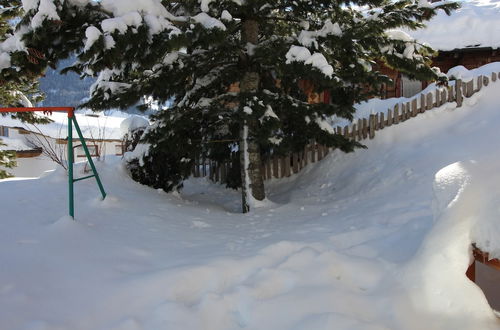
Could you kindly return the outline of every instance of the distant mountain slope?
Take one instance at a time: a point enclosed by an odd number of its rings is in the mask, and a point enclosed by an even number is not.
[[[89,91],[90,87],[94,81],[94,79],[90,78],[81,79],[77,74],[70,72],[66,74],[61,74],[60,70],[72,64],[73,59],[69,59],[62,61],[56,70],[50,69],[47,71],[46,76],[40,80],[40,87],[47,97],[38,105],[45,106],[78,106],[84,99],[89,97]]]

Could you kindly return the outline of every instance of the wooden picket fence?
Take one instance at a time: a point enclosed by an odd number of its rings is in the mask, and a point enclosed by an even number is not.
[[[467,82],[458,79],[454,86],[446,86],[438,87],[433,91],[426,94],[422,93],[405,103],[397,104],[391,109],[371,115],[367,118],[359,119],[352,124],[343,127],[337,126],[335,132],[347,138],[359,141],[374,138],[377,131],[401,123],[429,110],[440,107],[446,103],[456,102],[456,108],[461,107],[464,99],[472,96],[490,83],[500,80],[500,72],[494,72],[489,76],[479,76]],[[264,162],[261,169],[264,180],[284,178],[299,172],[309,164],[322,160],[333,149],[317,144],[307,145],[303,151],[285,156],[275,156]],[[213,182],[226,183],[227,174],[238,160],[236,153],[232,153],[231,161],[220,163],[206,159],[196,159],[192,172],[193,177],[209,177]]]

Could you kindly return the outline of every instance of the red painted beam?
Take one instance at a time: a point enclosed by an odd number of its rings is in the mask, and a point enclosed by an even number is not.
[[[498,270],[500,270],[500,260],[498,259],[490,259],[488,253],[482,251],[474,245],[473,246],[473,253],[475,260],[492,267]]]
[[[71,118],[74,116],[74,112],[75,108],[73,107],[11,107],[7,108],[0,108],[0,113],[22,112],[66,112],[68,113],[68,117]]]

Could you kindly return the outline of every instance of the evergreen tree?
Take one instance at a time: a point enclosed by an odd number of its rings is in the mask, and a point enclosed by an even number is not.
[[[0,106],[4,107],[31,106],[31,101],[36,102],[41,100],[42,96],[39,92],[37,79],[34,75],[26,74],[20,75],[14,72],[9,68],[11,56],[9,52],[17,47],[16,43],[19,39],[15,38],[13,29],[16,21],[22,16],[22,6],[20,0],[0,0],[0,38],[2,54],[0,58],[0,68],[4,69],[0,72]],[[12,168],[16,165],[15,158],[15,152],[0,150],[0,180],[9,176],[5,168]],[[21,113],[17,114],[12,114],[12,117],[20,119],[25,122],[36,123],[48,123],[47,119],[36,116],[31,113]],[[32,61],[36,61],[37,52],[30,51],[25,56]],[[5,144],[0,140],[0,146],[5,146]]]
[[[446,1],[431,3],[426,0],[359,0],[355,1],[297,0],[188,0],[180,1],[156,0],[134,1],[102,0],[32,0],[25,3],[26,14],[17,28],[26,48],[44,50],[37,66],[19,55],[24,50],[11,52],[18,75],[38,74],[61,59],[76,53],[78,60],[68,68],[84,76],[99,76],[91,91],[91,99],[84,105],[97,109],[132,106],[146,94],[161,102],[172,101],[174,105],[155,116],[156,123],[143,138],[144,156],[130,163],[133,178],[141,182],[167,191],[181,187],[184,179],[189,176],[196,154],[218,161],[228,161],[232,150],[240,150],[240,173],[234,173],[232,183],[243,187],[243,210],[247,211],[253,200],[263,200],[265,196],[260,167],[261,161],[272,154],[282,154],[302,150],[311,140],[349,152],[362,145],[336,134],[327,121],[333,116],[352,118],[353,104],[377,94],[382,84],[391,82],[377,70],[377,62],[399,70],[411,78],[431,80],[440,78],[438,72],[429,67],[432,49],[395,30],[402,28],[417,29],[440,10],[451,11],[459,5]],[[309,104],[305,90],[299,87],[305,82],[311,83],[315,92],[327,90],[331,93],[331,104]]]

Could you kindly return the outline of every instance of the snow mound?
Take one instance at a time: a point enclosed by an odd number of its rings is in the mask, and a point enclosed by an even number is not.
[[[123,120],[120,124],[120,130],[123,135],[136,130],[139,129],[144,129],[148,127],[149,125],[149,121],[145,118],[140,116],[134,115]]]

